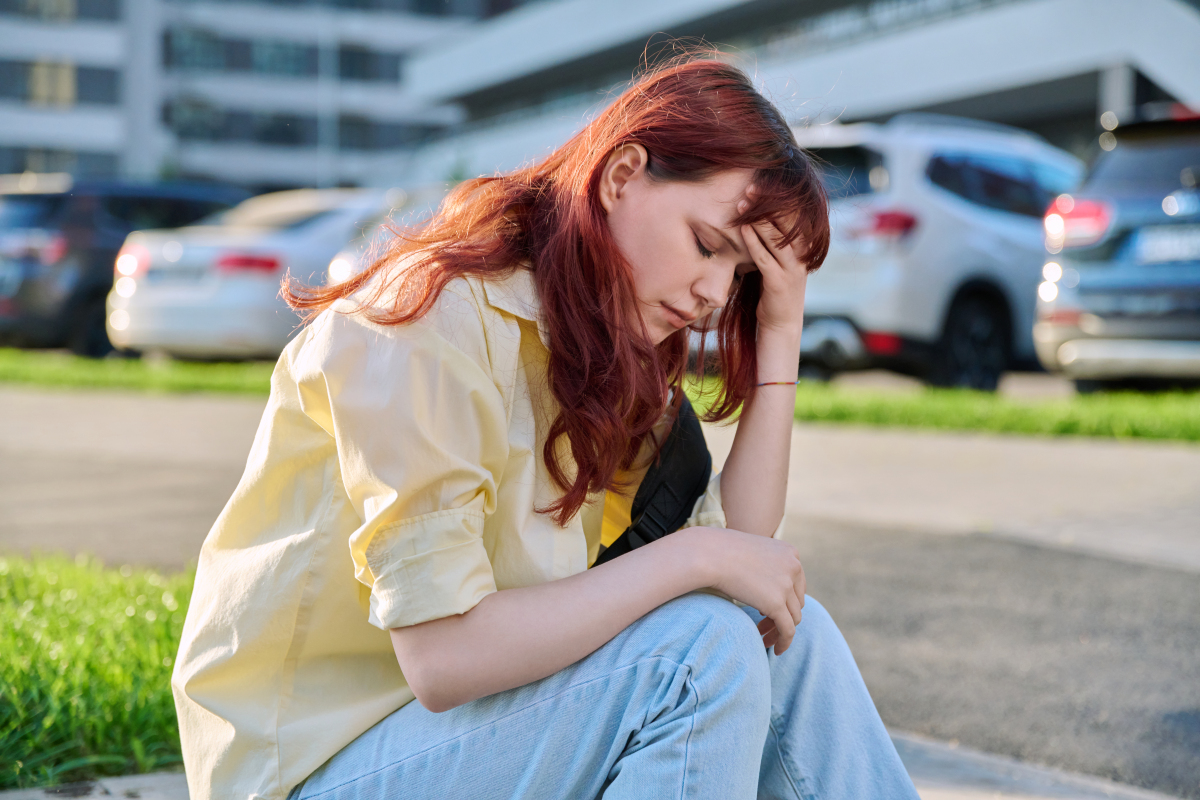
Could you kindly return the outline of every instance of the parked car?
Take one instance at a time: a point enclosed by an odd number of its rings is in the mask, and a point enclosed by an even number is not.
[[[108,334],[119,348],[142,351],[152,350],[187,358],[276,358],[301,322],[280,296],[280,282],[286,273],[306,284],[322,284],[331,258],[349,241],[376,227],[398,195],[383,189],[300,189],[260,195],[194,225],[176,230],[139,231],[128,237],[115,263],[115,281],[108,296]]]
[[[808,282],[802,368],[826,374],[842,370],[881,367],[917,376],[935,385],[994,390],[1003,372],[1015,364],[1036,364],[1031,332],[1043,258],[1042,214],[1052,198],[1075,187],[1084,167],[1078,159],[1025,131],[1000,125],[935,115],[899,115],[886,124],[819,125],[794,131],[800,144],[820,161],[831,198],[831,247],[825,264]]]
[[[1118,128],[1105,136],[1104,146],[1079,192],[1058,197],[1044,219],[1049,260],[1044,264],[1034,336],[1040,360],[1048,370],[1064,373],[1083,391],[1114,387],[1124,381],[1200,380],[1200,117],[1191,119],[1142,122]]]
[[[244,190],[222,185],[173,183],[143,184],[114,181],[73,181],[68,174],[25,174],[0,176],[0,340],[13,344],[37,347],[68,347],[79,355],[100,356],[112,349],[105,330],[105,297],[112,285],[112,265],[119,249],[132,229],[183,226],[235,204],[249,196]]]

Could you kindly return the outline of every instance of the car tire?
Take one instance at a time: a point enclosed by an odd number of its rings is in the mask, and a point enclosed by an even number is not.
[[[935,347],[927,381],[932,386],[966,388],[984,391],[995,391],[1009,363],[1011,326],[1007,312],[1000,303],[984,295],[976,294],[958,298],[949,311],[942,337]]]
[[[78,316],[72,328],[67,344],[70,351],[76,355],[92,358],[103,358],[115,349],[108,338],[106,327],[106,311],[105,300],[102,296],[87,300],[80,308]]]

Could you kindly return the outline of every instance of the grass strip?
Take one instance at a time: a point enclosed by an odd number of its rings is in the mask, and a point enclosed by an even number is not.
[[[803,382],[796,389],[795,418],[800,421],[943,430],[1053,436],[1075,436],[1200,441],[1200,391],[1179,391],[1148,394],[1133,392],[1100,393],[1059,399],[1017,400],[991,393],[968,390],[927,388],[916,392],[882,392]],[[717,384],[708,378],[703,387],[694,383],[687,388],[700,407],[708,407]]]
[[[80,357],[64,353],[0,348],[0,383],[10,383],[67,388],[104,388],[176,393],[209,392],[267,396],[274,362],[204,363],[168,360],[160,361],[115,358],[99,360]]]
[[[803,421],[946,430],[1043,435],[1200,441],[1200,391],[1181,391],[1157,393],[1118,392],[1039,400],[1016,400],[1000,395],[975,391],[928,388],[917,392],[882,392],[806,382],[796,388],[796,419]],[[0,382],[69,388],[115,388],[159,392],[212,392],[265,396],[269,391],[272,362],[208,363],[122,359],[91,360],[61,353],[0,348]],[[687,389],[703,405],[697,382]],[[715,377],[704,381],[710,390],[720,385]]]
[[[149,570],[104,568],[99,562],[83,556],[72,560],[61,557],[0,557],[0,790],[54,784],[98,777],[158,770],[181,762],[176,716],[169,683],[194,574],[165,575]]]

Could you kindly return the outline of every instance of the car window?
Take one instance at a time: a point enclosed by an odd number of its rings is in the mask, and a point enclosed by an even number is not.
[[[1035,180],[1048,200],[1060,194],[1074,191],[1080,182],[1081,174],[1079,169],[1069,169],[1056,165],[1034,162],[1032,168]]]
[[[57,217],[65,205],[66,195],[60,194],[45,194],[17,195],[0,195],[0,229],[31,228],[46,227],[55,224]]]
[[[1041,217],[1048,202],[1048,195],[1035,178],[1033,165],[1021,159],[999,155],[945,153],[933,156],[927,167],[927,176],[931,183],[971,202],[985,207],[1025,216]]]
[[[1195,186],[1200,176],[1200,137],[1175,139],[1131,140],[1118,134],[1115,149],[1100,154],[1093,166],[1085,185],[1089,191],[1142,189],[1153,192],[1169,193],[1186,185]]]
[[[101,205],[105,213],[111,218],[134,230],[184,227],[216,211],[228,208],[227,204],[216,201],[206,201],[189,199],[137,196],[108,196],[101,199]]]
[[[822,178],[822,182],[830,198],[835,199],[871,193],[873,189],[870,178],[871,169],[882,165],[882,156],[878,152],[862,146],[851,147],[829,147],[807,148],[806,152],[815,157]]]
[[[978,202],[987,207],[1027,216],[1041,217],[1047,204],[1040,188],[1034,180],[1031,165],[1023,160],[1001,156],[972,156],[969,160],[978,181]]]

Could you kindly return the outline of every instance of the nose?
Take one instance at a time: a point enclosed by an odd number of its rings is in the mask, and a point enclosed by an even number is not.
[[[692,290],[694,295],[706,308],[700,314],[702,316],[709,311],[723,307],[727,301],[731,290],[735,270],[734,266],[715,265],[703,274],[693,285]]]

